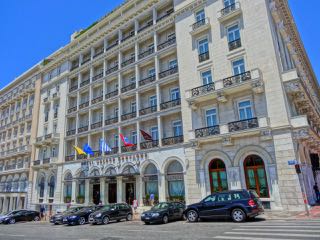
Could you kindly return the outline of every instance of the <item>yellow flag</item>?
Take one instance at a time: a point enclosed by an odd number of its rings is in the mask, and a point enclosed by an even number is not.
[[[84,155],[82,154],[86,155],[86,153],[80,148],[76,146],[74,146],[74,148],[78,155]]]

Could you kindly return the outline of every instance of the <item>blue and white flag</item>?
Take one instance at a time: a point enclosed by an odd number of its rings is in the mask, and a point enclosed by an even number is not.
[[[99,149],[101,153],[107,152],[111,152],[112,151],[110,147],[109,147],[104,139],[100,139]]]

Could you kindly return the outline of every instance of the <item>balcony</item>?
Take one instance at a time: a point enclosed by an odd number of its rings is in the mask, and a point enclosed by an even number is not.
[[[89,106],[89,101],[82,103],[79,105],[79,109],[82,109]]]
[[[163,138],[162,140],[162,144],[163,146],[172,145],[176,144],[181,143],[185,140],[184,139],[183,135],[181,135],[179,136],[171,137],[167,138]]]
[[[129,113],[121,115],[121,120],[123,121],[131,119],[136,117],[136,112],[133,112]]]
[[[117,154],[119,152],[119,148],[117,147],[113,147],[111,150],[111,151],[105,153],[108,155]]]
[[[121,149],[122,154],[123,153],[136,151],[137,150],[137,146],[135,145],[133,146],[128,147],[126,146],[122,146]]]
[[[159,146],[159,141],[157,140],[152,140],[154,141],[149,141],[141,142],[140,144],[140,148],[143,149],[147,149],[154,148]]]
[[[208,83],[210,84],[202,85],[202,86],[191,89],[191,96],[194,97],[206,94],[215,90],[215,84],[213,83]]]
[[[49,133],[51,134],[46,134],[44,137],[44,143],[49,143],[47,144],[53,143],[57,143],[60,139],[60,134],[58,133]]]
[[[134,31],[131,32],[127,35],[122,37],[124,38],[121,39],[121,42],[123,42],[131,38],[135,35]]]
[[[177,99],[169,101],[168,101],[160,104],[160,109],[163,110],[169,109],[174,107],[182,105],[181,104],[181,99]]]
[[[45,158],[42,160],[42,164],[49,164],[50,162],[50,158]]]
[[[194,23],[191,28],[192,28],[191,33],[193,35],[199,34],[200,33],[210,28],[210,25],[209,18],[206,18],[202,19]]]
[[[102,156],[100,155],[102,155],[100,151],[93,151],[93,154],[89,156],[95,158]]]
[[[70,93],[78,89],[78,85],[74,85],[73,87],[72,85],[69,89],[69,93]]]
[[[158,45],[158,51],[162,50],[163,49],[176,43],[176,37],[173,37],[164,42]]]
[[[136,83],[134,83],[136,82],[132,83],[126,86],[121,88],[121,92],[123,93],[127,92],[136,88]]]
[[[118,95],[118,90],[117,90],[110,92],[105,95],[105,99],[108,99],[114,97]]]
[[[60,92],[56,92],[52,94],[52,100],[55,100],[59,98],[60,96]]]
[[[250,118],[252,119],[248,119],[232,122],[228,123],[228,126],[229,132],[241,131],[242,130],[250,129],[259,127],[259,125],[258,118]]]
[[[231,51],[240,47],[241,47],[241,40],[240,38],[233,41],[229,42],[228,41],[229,51]]]
[[[152,113],[153,113],[157,111],[157,106],[153,106],[139,110],[139,112],[140,116],[146,115]]]
[[[118,44],[118,40],[115,41],[115,42],[107,47],[106,50],[107,51],[117,46]]]
[[[224,87],[228,87],[233,85],[236,84],[240,84],[238,83],[243,82],[251,79],[251,73],[252,72],[249,71],[236,75],[223,79],[223,83]]]
[[[174,9],[172,8],[168,10],[167,10],[165,14],[159,17],[158,17],[156,21],[158,22],[166,18],[172,14],[173,12],[174,14]]]
[[[150,21],[146,23],[146,24],[142,26],[138,29],[138,33],[139,33],[153,25],[153,21],[151,19]]]
[[[89,84],[90,82],[90,78],[86,79],[88,80],[83,81],[80,83],[80,87],[83,87]]]
[[[83,65],[90,61],[91,59],[91,57],[89,56],[87,57],[86,57],[82,60],[81,65]]]
[[[103,101],[103,96],[99,96],[91,100],[91,104],[95,104],[99,102]]]
[[[93,59],[94,59],[104,53],[104,49],[103,48],[101,49],[94,54]]]
[[[79,63],[78,62],[76,63],[71,65],[70,71],[72,71],[79,67]]]
[[[66,134],[66,136],[71,136],[76,134],[76,129],[71,129],[73,130],[68,130]]]
[[[121,63],[121,67],[125,67],[129,65],[130,65],[130,64],[135,62],[135,57],[134,56],[126,60]]]
[[[75,155],[67,155],[69,156],[65,156],[65,162],[68,162],[76,160],[75,159]]]
[[[118,69],[118,65],[114,65],[116,66],[110,67],[110,68],[106,70],[105,74],[108,75],[112,73],[117,71]]]
[[[98,122],[97,122],[93,124],[91,124],[91,129],[101,128],[102,126],[102,121]]]
[[[112,118],[105,120],[105,124],[106,126],[109,125],[116,123],[118,123],[118,117],[113,117],[115,118]]]
[[[71,113],[77,111],[77,106],[75,106],[70,108],[69,108],[67,112],[68,112],[69,115]]]
[[[103,77],[103,72],[102,72],[98,74],[94,76],[93,75],[92,81],[94,82],[98,80]]]
[[[139,55],[139,59],[142,59],[154,53],[154,48],[151,48],[145,51],[140,53]]]
[[[33,162],[33,166],[37,166],[40,165],[41,161],[40,160],[36,160]]]
[[[162,79],[160,78],[164,78],[166,77],[174,74],[178,72],[178,66],[174,67],[173,67],[167,70],[163,71],[159,73],[159,78]]]
[[[215,126],[208,127],[197,129],[195,131],[195,137],[198,138],[205,137],[209,136],[216,135],[220,134],[220,129],[219,125],[215,125]]]
[[[139,86],[142,86],[155,81],[156,80],[156,76],[154,75],[152,76],[150,76],[146,78],[139,81]]]
[[[88,126],[83,126],[78,128],[78,133],[80,133],[88,131],[88,127],[90,126],[86,125]]]
[[[209,52],[206,52],[199,54],[199,61],[200,63],[205,61],[208,60],[209,60],[210,56],[209,57]]]
[[[240,3],[238,2],[235,3],[230,5],[226,7],[219,11],[218,16],[218,20],[222,23],[227,21],[231,19],[240,15],[242,11],[241,8]]]

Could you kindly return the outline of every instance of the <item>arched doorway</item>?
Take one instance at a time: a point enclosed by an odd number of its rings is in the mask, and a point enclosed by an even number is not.
[[[145,195],[143,201],[145,206],[146,205],[149,205],[153,202],[150,202],[150,200],[156,202],[158,202],[159,197],[158,188],[158,172],[156,167],[153,163],[149,163],[145,169],[143,177],[143,179],[145,187]]]
[[[72,180],[73,178],[71,173],[70,172],[66,174],[64,178],[64,201],[65,203],[69,203],[71,202],[72,192]]]
[[[115,168],[113,167],[109,167],[106,171],[105,173],[106,177],[106,182],[108,186],[108,202],[111,203],[116,203],[117,201],[117,182],[116,177],[117,173]]]
[[[48,186],[49,188],[49,198],[54,198],[55,184],[55,177],[53,176],[51,176],[49,180]]]
[[[78,178],[78,193],[76,201],[77,203],[82,204],[85,202],[85,183],[86,173],[83,171],[81,171]]]
[[[46,177],[42,176],[39,181],[39,198],[42,199],[44,198],[44,194],[45,182],[45,178]]]
[[[128,165],[126,166],[125,166],[122,172],[123,180],[123,181],[125,185],[125,201],[130,205],[134,204],[133,203],[133,201],[136,197],[136,180],[134,176],[138,173],[137,172],[132,165]]]
[[[248,155],[244,161],[244,166],[246,182],[247,189],[255,190],[259,196],[260,197],[265,198],[269,197],[269,192],[264,162],[261,157],[260,157],[256,155]]]
[[[215,159],[210,162],[209,167],[210,184],[211,188],[211,193],[225,191],[223,190],[228,190],[228,185],[226,169],[225,165],[223,161],[219,159]]]
[[[185,199],[185,193],[183,168],[180,162],[176,161],[171,162],[168,167],[167,170],[166,175],[168,190],[168,195],[169,200],[176,201],[184,201]]]

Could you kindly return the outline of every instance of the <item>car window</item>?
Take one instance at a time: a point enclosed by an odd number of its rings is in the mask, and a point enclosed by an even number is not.
[[[244,194],[240,192],[235,192],[237,193],[232,193],[231,196],[232,196],[232,200],[238,200],[245,199],[245,198]]]
[[[231,194],[229,193],[220,193],[222,194],[218,194],[216,202],[217,200],[217,202],[230,201],[231,199]]]
[[[216,195],[211,195],[209,196],[202,201],[206,203],[213,202],[214,202],[216,198]]]

